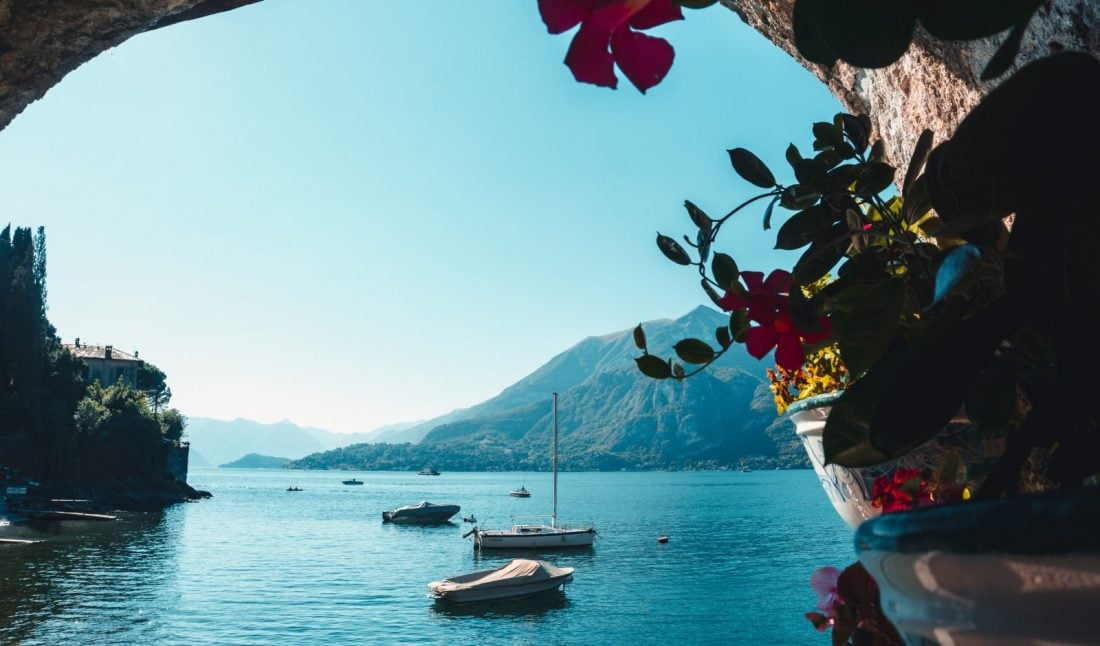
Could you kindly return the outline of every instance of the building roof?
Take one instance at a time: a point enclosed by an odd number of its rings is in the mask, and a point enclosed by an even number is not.
[[[110,360],[115,361],[123,361],[142,362],[137,356],[120,350],[112,346],[102,346],[98,345],[82,344],[78,346],[74,344],[63,344],[66,349],[80,359],[94,359],[105,360],[107,350],[111,349],[111,355]]]

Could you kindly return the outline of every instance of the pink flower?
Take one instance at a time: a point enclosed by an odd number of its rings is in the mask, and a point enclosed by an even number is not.
[[[829,338],[830,332],[828,318],[819,318],[820,330],[816,332],[807,332],[796,327],[789,314],[788,305],[791,275],[788,271],[778,269],[771,272],[765,280],[762,272],[746,271],[739,274],[746,288],[743,294],[733,290],[726,293],[719,301],[719,305],[727,311],[747,309],[747,319],[760,324],[749,329],[745,339],[746,350],[759,360],[774,348],[776,364],[782,368],[792,371],[800,369],[805,361],[804,343],[812,343]]]
[[[816,608],[822,611],[828,619],[836,616],[835,606],[845,604],[838,592],[837,586],[841,572],[837,567],[821,567],[814,571],[810,581],[812,589],[818,595],[818,602]]]
[[[539,0],[540,14],[550,33],[559,34],[581,24],[580,29],[574,37],[564,61],[578,81],[613,88],[617,88],[617,79],[613,68],[616,63],[630,81],[643,93],[661,81],[670,69],[674,56],[674,51],[667,41],[639,33],[633,29],[646,29],[684,18],[679,3],[674,0]]]

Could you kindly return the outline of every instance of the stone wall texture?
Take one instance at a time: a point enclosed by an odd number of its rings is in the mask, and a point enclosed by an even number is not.
[[[936,133],[936,142],[950,136],[960,121],[998,81],[986,83],[979,80],[981,72],[1004,36],[963,43],[947,43],[933,39],[918,28],[909,50],[895,63],[883,69],[858,69],[839,62],[830,70],[801,58],[795,49],[790,28],[794,0],[721,0],[722,4],[735,12],[748,24],[789,54],[821,80],[850,112],[869,114],[875,130],[886,144],[887,154],[893,163],[904,168],[920,134],[926,127]],[[1023,40],[1017,66],[1056,51],[1075,50],[1100,54],[1100,3],[1096,0],[1051,0],[1034,15]]]
[[[903,166],[923,128],[933,129],[939,139],[950,135],[960,120],[993,85],[979,82],[980,72],[995,50],[1000,38],[960,44],[938,42],[918,32],[913,45],[897,63],[880,70],[861,70],[839,63],[830,71],[801,59],[794,47],[789,27],[794,0],[721,0],[722,4],[818,76],[850,112],[870,115],[892,161]],[[0,0],[0,130],[80,64],[140,33],[250,4],[259,0]],[[1064,48],[1100,53],[1100,0],[1051,0],[1035,15],[1024,39],[1018,64]],[[689,19],[706,19],[710,9],[689,15]]]

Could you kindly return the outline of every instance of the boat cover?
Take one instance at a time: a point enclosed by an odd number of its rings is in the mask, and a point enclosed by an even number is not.
[[[556,578],[572,574],[574,568],[559,568],[543,561],[524,559],[513,559],[501,567],[472,579],[467,579],[468,575],[463,575],[442,581],[432,585],[439,593],[447,593],[470,589],[513,585]]]

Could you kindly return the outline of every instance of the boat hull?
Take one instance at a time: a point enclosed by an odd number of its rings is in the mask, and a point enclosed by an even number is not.
[[[513,586],[446,592],[433,590],[433,597],[439,600],[444,600],[459,603],[485,601],[526,596],[556,589],[572,580],[572,574],[550,579]]]
[[[405,524],[439,524],[448,522],[454,516],[459,513],[460,509],[459,505],[433,505],[429,504],[425,506],[411,506],[382,512],[383,522]]]
[[[472,602],[521,597],[555,589],[572,579],[574,567],[557,567],[546,562],[527,559],[514,559],[499,568],[468,573],[439,581],[433,581],[427,585],[435,599],[457,602]]]
[[[592,547],[597,533],[591,528],[576,529],[550,528],[543,528],[520,530],[514,528],[510,530],[479,530],[474,532],[474,548],[479,549],[552,549],[576,547]]]

